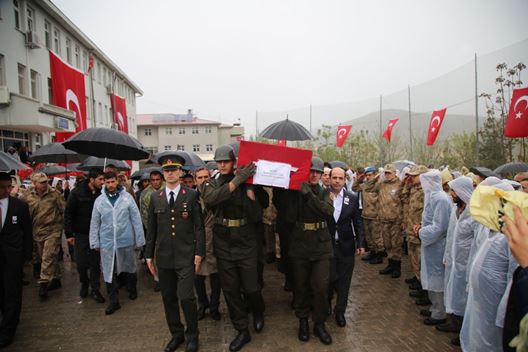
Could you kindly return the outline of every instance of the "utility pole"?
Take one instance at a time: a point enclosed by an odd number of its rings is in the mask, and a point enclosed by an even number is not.
[[[312,132],[312,104],[310,104],[310,122],[309,126],[310,128],[309,130],[311,134]]]
[[[411,114],[412,116],[411,109],[411,96],[410,85],[408,85],[408,103],[409,109],[408,107],[409,121],[409,133],[410,153],[410,160],[412,161],[414,160],[413,155],[413,142],[412,129],[412,125]]]
[[[479,128],[479,121],[478,100],[478,91],[477,70],[477,55],[475,52],[475,120],[476,124],[475,137],[475,159],[477,167],[479,164],[479,134],[478,136]]]
[[[380,142],[379,146],[380,154],[380,164],[382,168],[383,166],[383,147],[382,128],[382,95],[380,95],[380,101],[379,120],[379,127],[380,131],[379,134]]]

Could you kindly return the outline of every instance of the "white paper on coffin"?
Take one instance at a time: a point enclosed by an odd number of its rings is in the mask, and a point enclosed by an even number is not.
[[[285,163],[275,162],[264,160],[259,160],[257,163],[257,168],[255,176],[253,178],[253,183],[261,185],[279,187],[287,189],[289,187],[290,179],[290,174],[292,171],[295,172],[290,164]]]

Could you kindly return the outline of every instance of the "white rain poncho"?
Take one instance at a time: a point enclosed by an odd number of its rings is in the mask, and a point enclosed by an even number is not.
[[[453,205],[447,194],[443,191],[441,173],[437,170],[432,170],[428,172],[420,175],[421,184],[425,195],[424,208],[422,215],[422,226],[419,232],[422,253],[421,258],[421,280],[423,289],[435,292],[444,292],[444,267],[443,262],[446,240],[446,235],[449,223],[450,216]]]
[[[467,303],[462,328],[460,334],[461,346],[464,351],[472,352],[489,351],[502,351],[502,328],[496,323],[503,320],[505,311],[500,304],[508,294],[507,287],[513,272],[517,265],[511,254],[507,239],[502,233],[491,232],[476,254],[473,264],[470,269],[468,288],[469,289]]]
[[[478,223],[471,217],[469,209],[469,202],[473,189],[473,181],[468,177],[463,176],[449,182],[450,187],[467,206],[457,219],[455,214],[455,224],[452,226],[453,217],[451,217],[449,227],[452,233],[448,232],[448,238],[446,248],[446,254],[444,257],[444,262],[446,266],[445,295],[445,304],[447,313],[463,317],[465,309],[467,296],[466,285],[466,272],[471,246]],[[454,211],[456,214],[456,207]]]
[[[135,256],[135,248],[140,247],[145,245],[144,231],[139,210],[133,198],[127,191],[122,188],[119,192],[119,195],[113,207],[109,200],[104,188],[101,194],[95,201],[92,214],[90,229],[90,249],[100,249],[101,263],[105,283],[106,282],[111,284],[115,265],[116,273],[125,272],[133,273],[136,272]]]

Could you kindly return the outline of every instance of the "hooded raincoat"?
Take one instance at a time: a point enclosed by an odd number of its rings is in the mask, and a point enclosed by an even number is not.
[[[443,191],[441,173],[437,170],[432,170],[419,176],[425,197],[424,208],[422,216],[422,226],[419,232],[422,252],[421,259],[421,276],[422,286],[424,290],[436,292],[444,292],[444,269],[443,260],[446,242],[446,235],[448,228],[450,216],[453,205],[447,194]]]
[[[104,187],[102,193],[95,201],[93,209],[90,227],[90,249],[100,249],[101,260],[101,264],[105,282],[111,283],[114,270],[118,273],[125,272],[136,273],[135,254],[134,249],[145,245],[145,238],[139,210],[134,199],[123,187],[118,188],[119,195],[113,206],[109,199]]]
[[[446,247],[445,261],[446,273],[445,299],[446,313],[453,314],[463,317],[467,300],[466,281],[466,272],[469,255],[475,232],[479,224],[470,216],[469,203],[473,189],[473,181],[468,177],[463,176],[449,182],[450,187],[467,206],[456,220],[454,226],[449,225],[453,230],[452,234],[447,235],[450,238]],[[457,212],[455,207],[454,212]]]

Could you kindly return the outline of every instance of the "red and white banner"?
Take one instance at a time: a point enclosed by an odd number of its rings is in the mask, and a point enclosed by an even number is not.
[[[341,148],[343,145],[352,127],[352,125],[348,125],[344,126],[338,126],[336,137],[336,147]]]
[[[444,119],[446,111],[446,107],[444,109],[436,111],[433,111],[428,130],[427,143],[430,146],[434,144]]]
[[[50,59],[50,64],[51,80],[53,96],[53,104],[55,105],[75,112],[76,116],[76,133],[87,128],[85,81],[85,77],[84,73],[67,64],[58,57],[53,52],[49,51]],[[56,142],[62,142],[75,133],[70,132],[56,132]]]
[[[125,98],[111,94],[111,101],[114,123],[115,121],[118,130],[128,134],[128,121],[126,109],[126,102]]]
[[[504,132],[504,136],[513,138],[526,137],[528,136],[528,87],[520,89],[514,89],[513,92],[508,115]]]
[[[391,140],[392,134],[392,131],[395,125],[399,120],[399,119],[400,118],[390,119],[387,128],[383,134],[383,138],[387,139],[387,140],[390,144]]]

